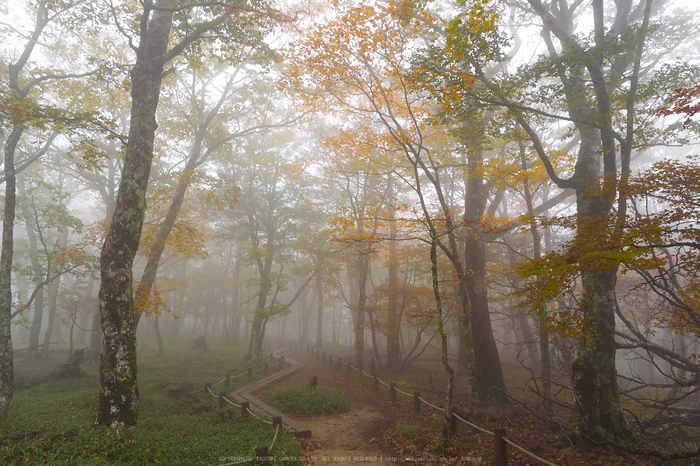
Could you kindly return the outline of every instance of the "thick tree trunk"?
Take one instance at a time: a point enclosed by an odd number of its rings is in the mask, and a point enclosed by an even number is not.
[[[615,365],[614,308],[616,275],[617,269],[613,268],[602,272],[584,272],[582,276],[583,295],[582,313],[590,321],[590,335],[581,341],[578,352],[572,364],[572,381],[576,400],[577,416],[577,431],[587,439],[600,440],[611,437],[619,439],[626,438],[629,434],[628,425],[621,408],[617,383],[617,373]]]
[[[157,125],[155,118],[159,97],[164,65],[161,58],[167,50],[170,33],[172,13],[156,10],[146,30],[142,35],[135,64],[131,71],[131,121],[122,175],[113,218],[101,253],[101,280],[99,299],[102,321],[103,344],[100,371],[101,386],[98,410],[94,425],[115,427],[136,426],[138,412],[138,394],[136,358],[136,323],[134,318],[133,277],[132,265],[140,239],[146,206],[146,193],[152,160],[154,138]]]
[[[577,354],[572,363],[572,382],[576,404],[577,416],[576,429],[583,440],[623,439],[629,436],[629,426],[623,414],[620,403],[615,362],[615,314],[617,266],[604,269],[584,264],[584,269],[581,274],[583,292],[580,311],[587,324],[586,333],[581,340]],[[578,226],[576,241],[580,244],[592,244],[605,245],[610,232],[599,226],[608,224],[608,215],[613,207],[610,198],[598,186],[597,177],[598,153],[579,153],[577,173],[595,175],[586,177],[589,183],[581,182],[577,192]]]
[[[622,413],[616,379],[615,354],[615,291],[618,259],[605,256],[616,235],[621,233],[625,225],[626,197],[619,189],[618,165],[621,169],[623,182],[630,175],[629,160],[634,140],[636,88],[641,67],[641,59],[651,11],[651,0],[645,0],[643,21],[639,30],[631,24],[635,19],[628,8],[617,8],[612,19],[613,28],[606,27],[607,12],[603,0],[593,0],[591,4],[595,45],[580,43],[572,31],[578,19],[573,17],[576,8],[558,10],[555,15],[539,0],[527,0],[545,24],[542,36],[555,60],[568,56],[576,58],[557,70],[565,93],[569,113],[581,137],[574,175],[566,181],[558,177],[541,145],[537,150],[546,165],[549,176],[560,187],[575,187],[577,196],[577,231],[573,246],[581,272],[582,293],[580,311],[586,324],[577,355],[572,363],[572,379],[577,412],[576,430],[581,440],[625,439],[630,436],[629,427]],[[617,161],[617,133],[612,129],[613,111],[610,87],[619,87],[618,79],[627,75],[630,84],[626,105],[626,138],[620,143],[621,157]],[[641,39],[623,60],[609,56],[609,42],[628,35],[629,29],[641,34]],[[561,53],[555,50],[553,36],[561,43]],[[612,211],[615,200],[618,204],[617,212]],[[533,130],[524,125],[532,137]],[[632,2],[625,2],[631,8]]]
[[[472,308],[471,320],[476,378],[476,392],[479,399],[499,398],[501,394],[494,389],[506,390],[500,359],[493,334],[489,310],[488,295],[486,279],[485,243],[480,240],[475,240],[471,237],[465,244],[465,258],[467,274],[467,288]]]
[[[500,392],[494,389],[506,390],[500,358],[493,334],[489,309],[486,269],[486,244],[484,240],[484,232],[478,229],[485,211],[488,191],[484,184],[481,169],[483,162],[483,153],[479,150],[468,152],[467,163],[470,175],[467,180],[465,198],[465,216],[468,220],[468,227],[465,242],[465,280],[471,306],[471,323],[476,379],[476,391],[478,397],[484,399],[496,397],[500,399]]]

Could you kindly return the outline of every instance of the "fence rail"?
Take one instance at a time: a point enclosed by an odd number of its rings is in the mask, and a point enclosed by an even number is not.
[[[548,466],[557,466],[557,465],[531,452],[507,438],[506,433],[506,428],[502,427],[497,427],[494,432],[490,431],[467,420],[452,411],[451,413],[450,434],[453,435],[456,433],[456,421],[460,421],[473,429],[490,436],[494,438],[495,462],[495,466],[506,466],[508,462],[507,455],[507,444],[524,454]],[[379,383],[389,388],[390,394],[390,399],[395,402],[397,393],[413,398],[414,402],[414,412],[420,413],[422,403],[436,410],[445,412],[445,408],[433,404],[421,397],[419,392],[415,392],[411,394],[397,388],[396,383],[388,383],[378,378],[376,374],[368,374],[360,368],[355,367],[348,362],[344,362],[341,358],[337,358],[337,366],[340,371],[344,363],[349,371],[354,369],[358,373],[374,380],[375,389],[379,391]],[[319,360],[321,356],[320,350],[307,346],[307,350]],[[326,357],[326,353],[322,353],[323,361],[328,360],[331,366],[333,366],[333,356]]]

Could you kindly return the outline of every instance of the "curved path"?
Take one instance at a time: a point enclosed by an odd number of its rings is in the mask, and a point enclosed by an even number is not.
[[[351,410],[346,413],[331,415],[295,416],[298,421],[311,430],[313,434],[311,439],[302,441],[302,448],[309,464],[345,465],[363,463],[378,465],[395,465],[397,460],[382,448],[382,436],[387,424],[384,407],[372,401],[372,397],[363,392],[363,388],[352,381],[351,377],[341,373],[327,364],[308,358],[298,358],[305,363],[302,368],[278,385],[292,385],[310,382],[315,374],[318,378],[319,385],[342,389],[351,399]]]
[[[385,419],[383,407],[373,402],[370,397],[362,393],[360,388],[348,378],[318,361],[302,357],[303,363],[295,359],[284,359],[290,366],[237,390],[231,394],[236,403],[248,402],[252,411],[263,412],[274,417],[281,416],[283,426],[291,431],[300,441],[306,459],[305,464],[314,464],[345,465],[363,463],[378,465],[394,464],[397,460],[382,449],[380,440],[387,423]],[[321,385],[342,389],[350,398],[352,406],[350,412],[333,415],[297,416],[291,418],[276,410],[257,398],[255,394],[264,390],[271,385],[291,385],[309,382],[316,374]],[[286,350],[280,349],[270,354],[270,358],[279,361]]]

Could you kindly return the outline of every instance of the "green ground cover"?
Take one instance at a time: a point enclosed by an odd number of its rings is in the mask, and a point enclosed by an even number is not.
[[[270,405],[285,413],[303,414],[307,415],[318,414],[330,414],[346,412],[350,410],[351,404],[349,397],[341,390],[322,386],[317,386],[313,387],[309,384],[302,384],[298,385],[281,387],[274,387],[268,394],[265,401]]]
[[[227,372],[233,375],[246,372],[240,355],[229,347],[215,347],[204,353],[166,347],[166,355],[160,358],[155,351],[139,354],[138,370],[140,394],[139,420],[137,429],[94,429],[91,424],[96,413],[99,383],[97,366],[82,365],[86,375],[79,379],[47,382],[16,391],[8,417],[0,421],[0,464],[100,465],[106,464],[136,465],[158,463],[170,465],[215,465],[253,456],[255,447],[271,444],[276,431],[269,425],[255,419],[243,420],[235,407],[229,405],[223,410],[218,409],[218,400],[203,390],[206,382],[217,383]],[[299,445],[289,432],[281,430],[270,454],[277,457],[298,458],[300,454]],[[47,361],[30,364],[18,359],[15,363],[19,378],[29,373],[33,376],[46,370]],[[232,391],[263,375],[254,375],[253,379],[246,377],[232,378],[228,391]],[[54,366],[66,359],[66,354],[55,356]],[[222,384],[214,388],[215,393],[224,388]],[[302,464],[299,460],[293,460],[286,464]],[[16,438],[27,434],[33,438],[23,439]]]

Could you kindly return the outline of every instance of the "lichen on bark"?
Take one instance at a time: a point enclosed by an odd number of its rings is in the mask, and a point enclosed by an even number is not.
[[[101,282],[99,296],[103,338],[100,372],[101,388],[97,415],[94,422],[94,426],[108,426],[114,428],[137,425],[139,394],[137,380],[136,347],[136,326],[132,288],[133,279],[132,266],[140,239],[146,208],[145,198],[153,155],[153,144],[157,125],[155,117],[158,104],[164,65],[164,55],[167,50],[170,33],[172,13],[164,10],[155,10],[147,28],[142,30],[141,43],[137,50],[137,60],[131,71],[131,120],[123,170],[111,225],[103,246],[101,256]],[[149,4],[144,4],[143,21],[147,20],[151,14]]]

